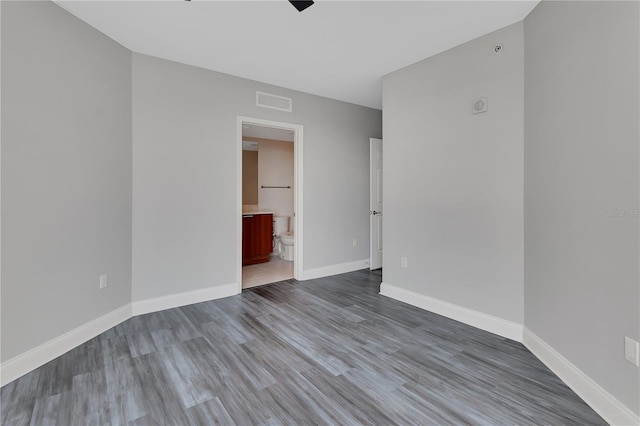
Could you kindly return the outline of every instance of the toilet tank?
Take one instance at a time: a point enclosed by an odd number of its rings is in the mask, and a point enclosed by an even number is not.
[[[274,235],[278,236],[279,235],[283,233],[288,231],[289,225],[289,217],[287,216],[274,216],[273,220],[274,224]]]

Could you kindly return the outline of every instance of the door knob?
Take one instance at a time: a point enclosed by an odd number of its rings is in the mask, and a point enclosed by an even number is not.
[[[380,212],[378,212],[374,210],[374,211],[371,212],[372,215],[377,215],[382,213]]]

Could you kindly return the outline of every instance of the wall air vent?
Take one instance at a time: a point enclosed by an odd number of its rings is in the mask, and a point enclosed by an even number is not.
[[[292,99],[290,98],[280,96],[257,91],[256,94],[256,106],[279,110],[281,111],[292,112]]]

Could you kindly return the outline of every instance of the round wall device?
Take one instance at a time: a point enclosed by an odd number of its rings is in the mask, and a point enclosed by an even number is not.
[[[483,98],[478,98],[472,101],[472,113],[475,114],[486,112],[488,109],[488,102],[486,97],[481,97]]]
[[[499,54],[497,53],[501,53],[503,49],[503,45],[501,44],[495,44],[493,48],[494,53]]]

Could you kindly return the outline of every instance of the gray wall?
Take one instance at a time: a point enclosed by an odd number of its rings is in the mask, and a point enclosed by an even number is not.
[[[228,284],[236,282],[237,219],[236,178],[237,174],[236,119],[239,115],[304,125],[304,270],[368,258],[368,162],[369,138],[381,136],[381,111],[288,90],[139,54],[133,54],[133,230],[133,301]],[[293,113],[255,107],[255,90],[293,97]],[[351,245],[354,236],[360,242],[356,248]]]
[[[2,7],[2,147],[1,173],[2,215],[2,289],[2,362],[32,348],[128,303],[131,296],[131,56],[130,52],[50,2],[3,2]],[[109,288],[99,291],[100,273],[109,273]]]
[[[640,412],[639,369],[624,359],[624,336],[640,339],[639,248],[639,116],[639,17],[638,2],[548,2],[544,1],[525,19],[525,314],[526,326],[636,413]]]
[[[132,301],[144,299],[235,282],[236,248],[236,115],[244,115],[305,125],[305,270],[368,258],[368,138],[381,136],[381,111],[370,109],[140,55],[134,55],[116,43],[49,2],[2,2],[2,237],[2,361],[11,358]],[[294,97],[294,113],[285,113],[255,107],[255,89]],[[109,273],[109,288],[98,290],[98,275]],[[352,248],[354,236],[360,244]]]
[[[383,281],[388,284],[519,323],[523,322],[523,25],[518,23],[455,48],[388,75],[384,79],[384,182],[385,200]],[[471,115],[472,99],[488,96],[489,112],[477,115]],[[501,54],[495,54],[492,49],[497,42],[506,46]],[[401,256],[408,257],[408,269],[400,268]]]

